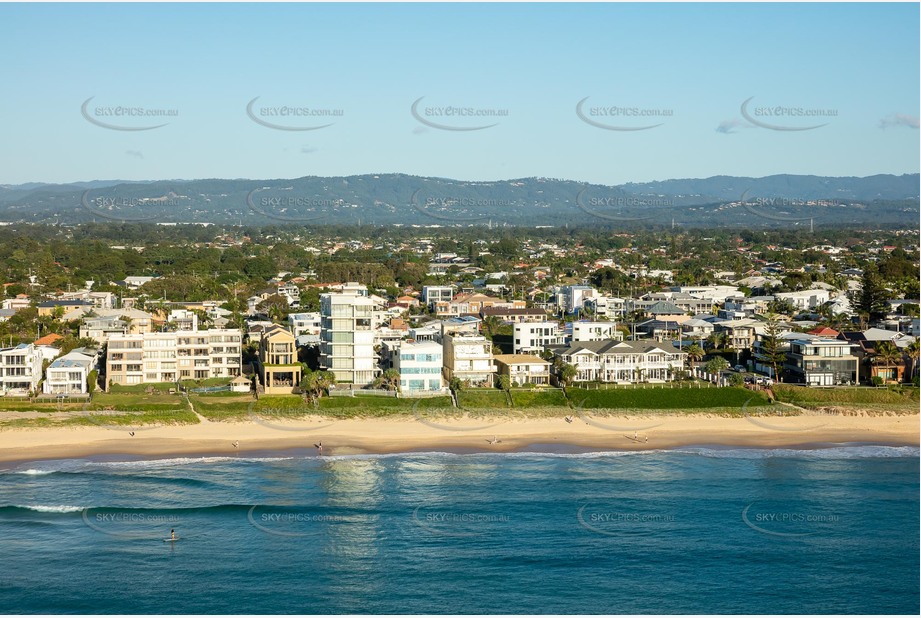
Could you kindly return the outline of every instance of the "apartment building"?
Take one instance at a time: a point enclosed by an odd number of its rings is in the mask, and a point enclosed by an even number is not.
[[[447,381],[457,378],[468,383],[472,386],[492,386],[496,368],[493,359],[491,341],[480,335],[459,334],[445,334],[442,339],[444,366],[444,376]]]
[[[585,285],[567,285],[560,288],[557,295],[558,306],[566,313],[573,313],[583,307],[586,300],[599,294],[593,287]]]
[[[132,385],[146,383],[160,383],[219,377],[234,377],[240,375],[242,366],[242,333],[235,329],[211,329],[207,330],[164,332],[118,335],[110,336],[107,348],[106,369],[106,384]]]
[[[374,316],[376,303],[368,297],[366,288],[357,284],[346,284],[347,291],[340,293],[327,293],[321,295],[321,328],[320,365],[322,369],[333,372],[338,382],[365,385],[372,383],[378,371],[374,346]]]
[[[539,355],[546,347],[565,345],[567,337],[565,332],[557,322],[549,321],[518,323],[513,325],[513,354],[530,354]]]
[[[42,355],[36,347],[31,344],[20,344],[14,347],[0,349],[0,395],[24,396],[37,392],[37,387],[42,377]]]
[[[42,393],[56,395],[82,395],[88,393],[88,377],[95,365],[95,356],[77,351],[73,351],[56,359],[47,367],[45,380],[42,384]]]

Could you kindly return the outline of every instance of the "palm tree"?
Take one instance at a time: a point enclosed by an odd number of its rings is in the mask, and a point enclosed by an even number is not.
[[[902,358],[902,354],[892,342],[884,341],[877,345],[871,357],[871,362],[875,365],[885,367],[885,372],[884,383],[893,379],[890,369],[896,365],[894,380],[898,382],[898,371],[897,367]]]
[[[918,373],[919,365],[918,366],[919,356],[919,340],[915,339],[906,347],[905,352],[906,356],[911,360],[911,369],[908,375],[914,377]]]
[[[684,350],[687,355],[687,361],[689,366],[693,366],[693,363],[700,362],[705,355],[705,352],[699,344],[693,343]]]

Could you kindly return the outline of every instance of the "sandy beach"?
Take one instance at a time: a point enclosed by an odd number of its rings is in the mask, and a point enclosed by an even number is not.
[[[7,462],[98,456],[125,456],[212,455],[295,449],[317,450],[314,445],[323,443],[322,455],[442,450],[512,451],[530,447],[543,448],[569,446],[606,450],[660,449],[696,445],[752,447],[803,447],[847,443],[868,443],[892,445],[919,445],[919,415],[869,415],[859,412],[848,415],[825,415],[725,417],[711,414],[679,415],[594,416],[587,414],[571,417],[510,419],[501,417],[454,419],[419,417],[338,420],[319,417],[285,421],[207,422],[178,426],[20,428],[0,430],[0,461]]]

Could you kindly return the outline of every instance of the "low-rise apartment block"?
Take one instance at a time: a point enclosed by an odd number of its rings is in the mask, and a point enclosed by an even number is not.
[[[160,383],[220,377],[234,377],[240,375],[242,366],[242,333],[235,329],[208,329],[210,330],[165,332],[119,335],[112,335],[108,341],[106,364],[106,384],[132,385],[146,383]]]

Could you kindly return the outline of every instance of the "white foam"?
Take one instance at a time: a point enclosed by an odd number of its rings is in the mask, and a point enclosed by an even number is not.
[[[32,506],[24,505],[13,505],[17,508],[25,509],[45,513],[69,513],[82,511],[87,507],[64,505],[36,505]]]
[[[878,458],[919,457],[919,447],[913,446],[851,445],[805,448],[780,448],[770,449],[754,448],[746,449],[732,448],[720,449],[701,447],[688,447],[671,450],[671,452],[714,458],[739,459],[757,459],[777,457],[782,458],[843,459]]]

